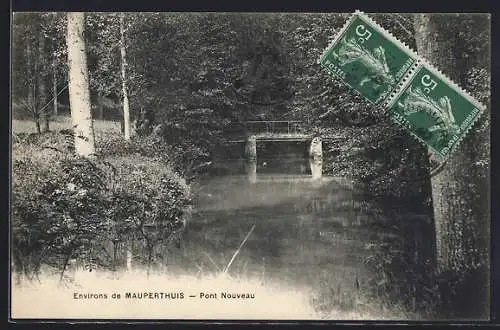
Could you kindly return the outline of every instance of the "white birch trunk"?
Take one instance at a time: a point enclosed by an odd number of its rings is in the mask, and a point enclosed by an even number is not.
[[[87,59],[85,50],[84,31],[85,18],[84,13],[80,12],[67,13],[67,42],[68,52],[69,82],[69,95],[71,115],[75,136],[75,150],[78,155],[88,157],[95,153],[93,126],[91,111],[88,74],[87,67]]]

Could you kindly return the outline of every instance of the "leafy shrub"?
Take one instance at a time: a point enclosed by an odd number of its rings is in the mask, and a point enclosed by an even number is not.
[[[48,148],[56,150],[62,152],[74,152],[74,142],[73,131],[68,129],[64,129],[59,131],[51,131],[38,134],[39,133],[20,133],[16,134],[13,140],[13,144],[21,150],[27,147],[34,147],[38,149],[43,148]]]
[[[146,243],[145,255],[149,265],[153,262],[152,251],[156,246],[180,238],[185,225],[190,198],[187,184],[163,162],[143,156],[131,156],[90,159],[75,156],[71,153],[53,151],[49,153],[33,145],[23,144],[15,147],[12,177],[12,223],[14,264],[15,270],[29,278],[35,277],[44,263],[58,268],[63,274],[70,259],[93,260],[104,267],[116,267],[116,251],[109,251],[111,246],[114,250],[119,242],[123,245],[133,239]]]
[[[142,260],[149,265],[154,261],[153,255],[155,250],[158,246],[180,241],[188,214],[187,211],[191,202],[189,188],[184,180],[161,161],[155,161],[150,158],[137,156],[133,159],[129,157],[118,157],[107,159],[115,167],[118,179],[114,188],[114,203],[121,205],[113,208],[115,212],[112,218],[115,223],[119,223],[121,231],[131,233],[135,240],[142,243],[143,249],[139,254],[143,256]]]
[[[104,140],[97,141],[97,150],[100,154],[105,155],[117,156],[134,155],[145,157],[149,157],[156,160],[164,162],[167,166],[171,167],[177,172],[189,179],[193,179],[197,172],[204,164],[208,163],[209,153],[202,147],[197,146],[187,141],[178,141],[178,143],[172,144],[167,143],[161,130],[161,126],[157,126],[155,130],[150,134],[133,136],[130,141],[126,141],[119,136],[112,136],[108,137]]]
[[[54,162],[41,164],[28,159],[15,160],[13,164],[12,217],[13,245],[17,266],[24,271],[24,275],[29,277],[38,271],[42,262],[64,268],[69,258],[90,245],[93,239],[103,228],[104,224],[99,212],[106,207],[106,201],[102,199],[103,183],[100,178],[102,174],[100,170],[88,160],[76,157],[62,157]]]
[[[108,136],[104,139],[96,141],[96,150],[99,154],[107,156],[115,156],[138,155],[168,161],[170,154],[170,148],[166,144],[165,145],[160,137],[154,135],[140,136],[137,135],[132,137],[130,141],[125,141],[121,135],[115,135],[111,136]]]

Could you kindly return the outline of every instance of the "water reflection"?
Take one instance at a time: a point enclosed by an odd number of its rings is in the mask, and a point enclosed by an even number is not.
[[[277,280],[309,286],[312,292],[321,292],[329,297],[335,292],[354,296],[356,290],[367,285],[376,277],[386,275],[373,273],[374,269],[367,266],[367,261],[388,246],[392,249],[405,249],[402,229],[395,225],[399,220],[387,214],[363,194],[361,187],[354,186],[351,180],[343,178],[324,177],[319,180],[312,180],[311,175],[289,174],[272,174],[258,173],[251,183],[246,175],[233,175],[207,179],[200,183],[196,194],[195,209],[186,239],[192,242],[222,266],[234,252],[254,223],[255,229],[233,264],[230,273]],[[415,222],[403,230],[411,234],[411,226],[419,225]],[[297,167],[302,161],[289,162]],[[420,243],[412,243],[412,247],[418,247]],[[386,271],[381,267],[380,272]]]
[[[273,274],[293,280],[307,280],[307,274],[329,269],[334,273],[340,268],[357,270],[362,268],[362,250],[371,240],[370,229],[362,229],[374,220],[363,213],[363,202],[353,202],[353,198],[358,198],[357,193],[347,180],[335,178],[325,178],[318,182],[310,181],[309,176],[301,177],[290,175],[260,175],[256,183],[249,183],[244,176],[233,176],[213,179],[202,184],[197,197],[195,216],[190,227],[190,234],[195,236],[197,231],[203,232],[203,239],[210,250],[211,241],[225,240],[225,246],[230,249],[238,245],[247,230],[255,223],[256,227],[242,252],[242,261],[246,258],[251,261],[247,266],[248,270],[260,271],[262,260],[265,260],[268,275]]]

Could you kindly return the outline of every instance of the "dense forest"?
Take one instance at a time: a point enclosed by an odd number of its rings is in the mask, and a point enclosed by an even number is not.
[[[130,112],[140,134],[150,134],[156,126],[170,144],[182,151],[183,162],[177,170],[189,170],[185,162],[204,163],[224,140],[224,129],[230,125],[248,120],[298,120],[306,122],[310,130],[320,132],[325,136],[342,134],[345,138],[346,144],[329,146],[341,161],[330,161],[325,169],[327,173],[341,174],[349,170],[358,171],[352,174],[367,181],[421,178],[425,166],[425,151],[389,122],[385,116],[339,81],[329,80],[317,68],[315,60],[334,35],[331,27],[341,27],[347,15],[257,14],[138,14],[125,14],[126,78]],[[33,19],[33,14],[16,14],[15,19],[13,70],[14,117],[31,116],[41,131],[49,128],[50,116],[59,114],[58,101],[67,104],[66,84],[67,70],[65,63],[64,14],[49,13]],[[115,14],[92,14],[86,15],[86,35],[91,98],[95,118],[123,118],[119,15]],[[410,18],[385,16],[379,21],[409,45],[415,42],[407,30],[412,30]],[[412,188],[405,191],[390,191],[392,196],[413,198]],[[42,37],[21,32],[30,30],[33,24],[40,24]],[[373,184],[374,189],[396,189],[401,185],[395,184]],[[52,103],[41,112],[35,101],[45,105],[53,97]],[[399,165],[407,161],[415,164],[414,168]],[[384,150],[392,150],[389,161]],[[352,161],[360,163],[350,167]],[[21,50],[30,56],[22,56]]]
[[[30,122],[31,127],[22,132],[13,125],[12,222],[13,265],[19,279],[36,279],[46,264],[56,268],[61,280],[72,259],[91,259],[102,267],[114,270],[127,268],[133,248],[141,257],[139,262],[151,269],[162,262],[170,250],[180,246],[192,207],[193,189],[200,180],[215,173],[225,173],[216,160],[227,151],[227,131],[236,125],[250,120],[286,120],[303,122],[307,130],[324,137],[324,176],[345,177],[361,185],[366,199],[393,214],[414,212],[434,215],[433,223],[440,224],[428,239],[433,249],[425,254],[419,265],[406,266],[415,273],[413,279],[435,293],[426,295],[425,307],[441,305],[456,313],[467,312],[467,317],[483,317],[487,307],[489,248],[488,174],[489,170],[489,114],[485,114],[441,172],[432,177],[427,149],[348,86],[321,71],[316,61],[347,19],[349,14],[258,13],[86,13],[76,17],[64,13],[14,13],[13,18],[12,51],[12,117],[14,121]],[[372,14],[373,19],[448,75],[484,104],[489,104],[489,17],[482,15],[446,15]],[[461,306],[464,295],[472,286],[478,297],[468,297],[478,309]],[[98,126],[111,121],[119,121],[118,130]],[[73,122],[64,128],[61,123],[69,120]]]

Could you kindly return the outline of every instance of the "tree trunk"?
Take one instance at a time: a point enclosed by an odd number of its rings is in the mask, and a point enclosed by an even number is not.
[[[122,92],[123,96],[123,116],[124,134],[125,140],[130,140],[130,116],[129,103],[126,82],[126,70],[127,66],[126,57],[125,32],[124,21],[124,13],[121,13],[120,18],[120,34],[121,36],[120,41],[121,63]]]
[[[49,119],[48,110],[46,107],[47,98],[45,82],[46,74],[44,63],[45,39],[41,30],[38,33],[38,88],[38,95],[39,99],[37,111],[43,124],[43,132],[49,131]]]
[[[127,242],[126,245],[126,268],[127,272],[131,272],[132,270],[132,259],[133,261],[132,252],[132,248],[129,242]]]
[[[35,100],[36,85],[36,81],[34,81],[34,76],[36,75],[37,65],[35,59],[35,69],[32,68],[32,58],[33,54],[31,44],[29,39],[26,45],[26,50],[28,73],[28,80],[27,101],[28,109],[32,116],[34,121],[37,133],[39,134],[41,133],[41,129],[37,111],[37,106]]]
[[[103,101],[103,97],[101,92],[98,92],[97,101],[98,119],[103,120],[104,118],[104,110]]]
[[[52,79],[53,85],[52,85],[53,105],[53,115],[56,116],[58,115],[58,100],[57,81],[57,73],[56,60],[54,57],[52,67]]]
[[[125,134],[125,129],[124,120],[123,116],[120,120],[120,125],[121,133],[124,134]]]
[[[117,246],[118,242],[117,240],[113,240],[112,242],[113,250],[113,258],[112,267],[113,271],[116,271],[117,269]]]
[[[38,60],[34,58],[34,68],[31,67],[32,63],[32,57],[34,53],[33,52],[29,40],[27,46],[27,63],[30,73],[28,91],[28,105],[34,121],[37,133],[40,134],[41,132],[41,128],[39,114],[37,110],[38,105],[37,104],[35,96],[37,83],[36,79],[38,67]]]
[[[459,307],[460,316],[473,317],[485,317],[489,312],[489,194],[489,107],[446,163],[442,171],[431,179],[436,241],[436,252],[438,272],[451,287],[451,300],[455,313]],[[467,56],[463,56],[467,50],[465,46],[469,40],[461,39],[457,31],[465,27],[476,33],[489,33],[487,25],[468,26],[463,22],[465,15],[419,14],[415,20],[416,41],[418,53],[464,88],[472,92],[480,93],[485,92],[472,89],[464,77],[471,69],[479,67],[489,67],[488,56],[483,56],[480,50],[473,51],[469,50]],[[478,16],[477,23],[486,18]]]
[[[64,275],[65,272],[68,265],[70,259],[72,255],[72,251],[66,255],[66,256],[64,260],[62,269],[61,270],[59,278],[59,282],[57,283],[61,284],[63,283]]]
[[[91,110],[87,64],[87,59],[85,49],[84,33],[85,17],[83,12],[73,12],[67,14],[67,42],[68,52],[69,82],[69,95],[71,115],[75,138],[75,150],[77,154],[86,157],[95,154],[94,136]]]
[[[40,134],[41,132],[40,116],[37,114],[35,114],[34,117],[35,124],[37,133]]]
[[[148,253],[147,262],[147,278],[149,278],[151,270],[153,256],[153,252],[154,246],[148,240],[147,245],[147,255]]]

